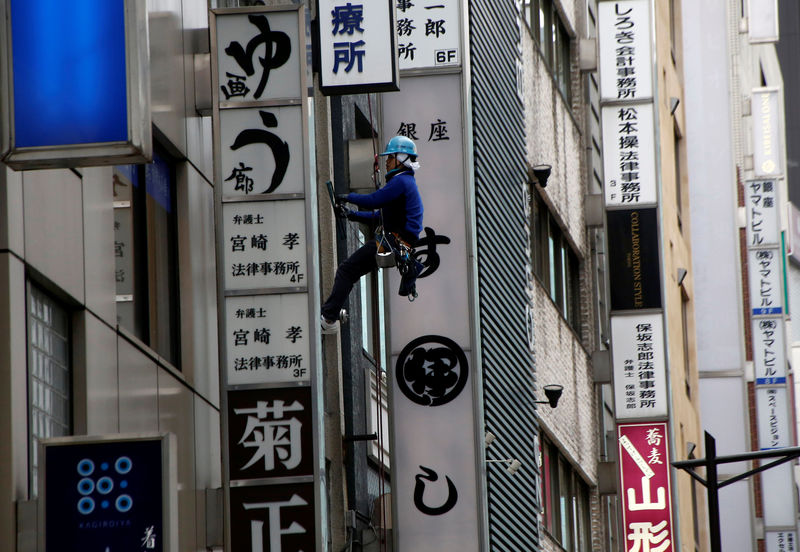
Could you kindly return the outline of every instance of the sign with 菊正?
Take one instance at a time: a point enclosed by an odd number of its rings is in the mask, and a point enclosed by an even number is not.
[[[319,26],[318,42],[320,65],[320,89],[325,94],[350,94],[398,90],[399,77],[394,29],[394,0],[367,1],[349,0],[318,0]]]
[[[598,2],[598,29],[601,101],[633,101],[651,99],[653,94],[652,71],[652,50],[650,5],[652,0],[621,0]]]
[[[56,0],[27,1],[12,0],[4,11],[2,37],[9,37],[0,52],[0,67],[5,69],[0,76],[0,86],[9,103],[1,108],[0,160],[17,170],[149,162],[152,155],[152,140],[146,4],[130,0],[75,0],[67,3]]]
[[[611,310],[623,310],[657,308],[661,307],[660,271],[658,237],[658,221],[656,208],[643,208],[645,209],[607,211],[607,231],[609,267],[610,300]]]
[[[396,20],[397,52],[401,70],[457,66],[461,64],[461,19],[460,15],[461,3],[457,0],[394,0],[396,7]]]
[[[305,202],[301,199],[280,201],[248,201],[223,203],[223,224],[225,288],[231,290],[275,288],[297,288],[307,285],[307,257],[305,229]]]
[[[751,98],[751,110],[753,122],[752,128],[753,148],[753,169],[756,176],[763,177],[771,177],[780,175],[783,171],[782,158],[782,119],[780,111],[780,98],[778,89],[770,88],[752,89]]]
[[[618,419],[647,418],[667,415],[667,392],[664,339],[663,334],[663,316],[659,313],[654,314],[616,315],[611,316],[612,358],[614,381],[616,415]]]
[[[623,105],[604,106],[601,110],[604,148],[604,166],[605,198],[606,206],[620,206],[635,207],[641,205],[655,205],[658,199],[656,181],[653,108],[651,104],[627,104]]]
[[[675,549],[673,544],[670,478],[670,464],[667,422],[618,425],[620,488],[622,503],[624,541],[626,552],[636,552],[642,550],[653,550],[650,545],[658,545],[659,552],[673,552]]]
[[[310,377],[309,357],[311,333],[309,329],[308,296],[304,293],[261,295],[226,297],[225,304],[227,339],[227,358],[226,362],[227,382],[231,385],[283,382],[299,382],[308,381]]]
[[[747,221],[746,233],[748,246],[780,245],[780,231],[778,207],[779,203],[777,180],[751,180],[746,182],[745,191],[745,198]]]
[[[177,481],[173,479],[170,463],[174,461],[174,440],[165,434],[152,436],[140,435],[130,436],[120,435],[97,437],[66,437],[44,440],[40,446],[43,452],[39,478],[41,507],[44,517],[44,550],[48,552],[77,552],[88,549],[105,550],[130,550],[135,548],[147,552],[173,552],[177,550]]]
[[[782,306],[783,290],[781,283],[782,259],[780,248],[766,248],[762,249],[748,249],[748,264],[750,303],[753,315],[762,315],[779,314],[783,312]]]

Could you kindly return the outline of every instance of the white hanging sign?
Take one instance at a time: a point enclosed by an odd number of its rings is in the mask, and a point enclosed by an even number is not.
[[[783,312],[782,306],[783,290],[781,283],[782,259],[780,248],[770,248],[766,249],[748,249],[748,264],[750,299],[750,303],[753,315],[762,315],[779,314]]]
[[[437,67],[458,66],[461,62],[460,40],[461,34],[460,12],[461,4],[458,0],[394,0],[396,8],[396,32],[397,52],[401,69],[416,69]]]
[[[601,101],[634,101],[652,98],[653,94],[652,86],[652,48],[650,6],[652,0],[621,0],[598,2],[598,29]]]
[[[788,414],[787,397],[787,389],[783,386],[773,388],[756,388],[756,409],[759,438],[759,450],[768,450],[792,446],[792,433]]]
[[[745,187],[747,223],[747,246],[780,245],[780,229],[778,209],[779,202],[778,191],[778,184],[776,180],[752,180],[747,182]]]
[[[762,318],[752,318],[753,359],[755,374],[755,381],[757,385],[765,385],[786,384],[786,357],[784,337],[784,323],[782,318]]]
[[[631,104],[602,107],[602,126],[604,149],[604,182],[606,206],[623,206],[656,205],[658,200],[656,181],[653,104]]]
[[[779,93],[777,89],[758,88],[752,90],[751,99],[752,128],[753,138],[754,172],[756,176],[765,177],[777,176],[783,172],[781,140],[782,134],[782,121],[780,116]]]
[[[667,415],[667,390],[663,328],[663,314],[657,313],[637,315],[616,315],[611,317],[612,353],[616,411],[617,419],[653,418]]]

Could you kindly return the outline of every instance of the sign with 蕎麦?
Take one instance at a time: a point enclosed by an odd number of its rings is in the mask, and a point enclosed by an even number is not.
[[[745,191],[745,200],[747,220],[746,234],[748,246],[780,245],[780,230],[778,209],[779,201],[777,180],[752,180],[746,182]]]
[[[606,206],[622,206],[635,207],[641,205],[656,205],[658,200],[655,163],[654,124],[652,103],[606,106],[601,108],[604,150],[604,182]]]
[[[150,68],[148,64],[147,8],[145,3],[133,0],[42,0],[35,2],[12,0],[4,4],[0,35],[5,41],[0,49],[0,89],[5,103],[1,106],[0,160],[15,170],[142,163],[152,159],[152,136],[150,98]]]
[[[761,177],[771,177],[780,175],[783,171],[781,139],[783,134],[782,129],[782,120],[779,104],[780,100],[779,91],[773,88],[758,88],[751,91],[751,102],[753,150],[753,169],[756,176]]]
[[[615,315],[611,317],[612,359],[616,415],[618,419],[647,418],[666,416],[668,406],[665,355],[662,313],[634,315]]]
[[[230,385],[264,383],[309,381],[310,365],[309,358],[311,333],[309,329],[308,296],[304,293],[288,294],[260,295],[227,297],[225,301],[228,358],[226,364],[227,380]]]
[[[598,28],[601,101],[633,101],[651,99],[653,95],[652,70],[652,50],[650,5],[652,0],[621,0],[598,2]]]
[[[781,314],[783,310],[783,291],[781,274],[782,270],[782,257],[780,248],[767,248],[763,249],[748,249],[748,264],[750,299],[750,304],[753,315],[762,315]]]
[[[667,422],[627,424],[618,424],[620,484],[623,520],[623,539],[625,552],[635,552],[643,550],[655,550],[650,545],[658,544],[659,552],[671,552],[675,551],[672,523],[669,444]]]
[[[396,8],[396,31],[397,51],[401,70],[460,66],[462,60],[460,40],[461,36],[461,20],[460,15],[461,3],[457,0],[394,0]]]
[[[394,29],[394,0],[365,1],[353,0],[318,0],[319,26],[318,42],[320,65],[320,89],[325,94],[352,94],[398,90],[399,76]]]
[[[223,203],[223,222],[225,286],[227,290],[304,287],[308,284],[307,277],[305,205],[303,200],[286,200],[282,201],[248,201]]]

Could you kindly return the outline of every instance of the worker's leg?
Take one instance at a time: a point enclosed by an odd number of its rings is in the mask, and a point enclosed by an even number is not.
[[[375,256],[377,252],[377,246],[375,240],[371,240],[356,251],[338,267],[335,277],[333,288],[330,295],[321,308],[321,314],[327,321],[333,321],[339,319],[339,313],[355,283],[364,275],[376,268]]]

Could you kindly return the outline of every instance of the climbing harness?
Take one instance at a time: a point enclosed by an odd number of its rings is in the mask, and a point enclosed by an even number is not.
[[[413,302],[418,296],[414,280],[418,275],[416,266],[418,262],[414,256],[414,249],[396,233],[390,233],[388,237],[380,225],[376,230],[375,238],[378,246],[376,257],[376,263],[379,268],[389,268],[396,265],[401,276],[401,282],[399,294],[408,298],[409,302]],[[409,285],[409,280],[413,282]]]

